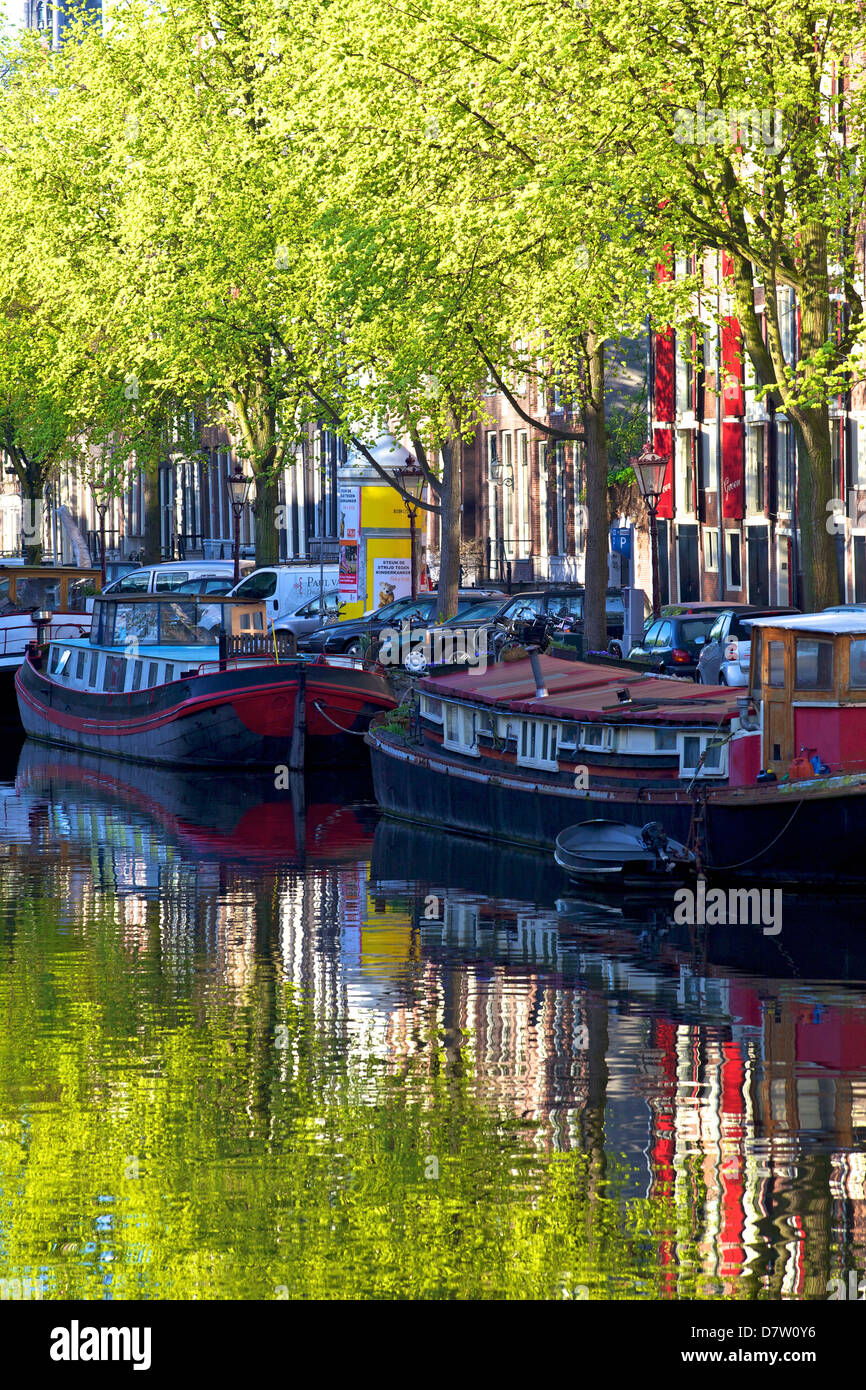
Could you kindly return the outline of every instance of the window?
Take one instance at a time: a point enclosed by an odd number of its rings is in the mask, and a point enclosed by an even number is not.
[[[114,693],[122,691],[124,686],[126,665],[124,658],[116,656],[107,656],[105,662],[103,690],[108,693]]]
[[[48,668],[51,675],[57,671],[60,654],[60,648],[52,645]]]
[[[581,728],[580,740],[581,746],[587,749],[609,750],[612,746],[613,728],[600,724],[583,724]]]
[[[862,689],[866,687],[866,639],[860,638],[855,638],[850,641],[849,664],[849,683],[852,688]]]
[[[144,663],[140,660],[133,661],[133,675],[132,679],[131,690],[138,691],[141,687],[141,683]]]
[[[703,531],[704,569],[708,571],[718,571],[718,538],[715,530],[705,527]]]
[[[745,498],[747,514],[763,512],[764,501],[765,431],[763,425],[748,428],[746,434],[746,479]]]
[[[577,724],[565,724],[560,727],[558,749],[560,753],[566,751],[570,753],[576,752],[578,741],[579,730]]]
[[[520,721],[520,735],[518,747],[517,762],[522,765],[547,768],[555,770],[557,766],[556,747],[557,725],[535,719],[525,719]]]
[[[173,682],[175,674],[175,667],[171,664],[166,664],[164,674],[164,683],[167,684]]]
[[[775,688],[784,688],[785,682],[785,643],[778,641],[769,641],[768,646],[768,686]]]
[[[677,746],[677,735],[675,731],[671,730],[654,730],[654,741],[656,751],[661,751],[668,752],[675,751]]]
[[[421,700],[421,715],[429,719],[441,723],[443,719],[442,706],[442,701],[427,695],[422,695]]]
[[[795,641],[795,689],[831,691],[834,683],[833,668],[833,641],[798,636]]]
[[[729,530],[726,534],[727,583],[730,588],[739,590],[742,586],[741,557],[741,538],[739,532]]]
[[[789,462],[788,456],[790,447],[788,422],[777,417],[776,422],[776,474],[777,512],[789,512],[791,508],[791,496]]]
[[[83,680],[84,672],[86,658],[86,654],[84,650],[80,649],[77,655],[75,677],[78,680]]]
[[[680,752],[680,776],[724,776],[727,770],[727,744],[719,734],[714,732],[707,734],[687,734],[682,736]]]
[[[148,666],[148,671],[147,684],[148,688],[155,686],[158,680],[158,662],[150,662]]]
[[[94,651],[91,656],[88,678],[88,685],[94,689],[98,688],[98,671],[100,655],[98,651]]]
[[[54,666],[54,672],[58,677],[69,676],[69,671],[68,667],[72,653],[69,649],[54,649],[58,654]]]
[[[122,578],[116,585],[112,586],[112,592],[148,592],[150,580],[150,571],[143,571],[130,573]]]
[[[165,573],[157,573],[155,581],[155,590],[158,592],[170,592],[176,590],[189,579],[189,574],[185,571],[173,571]]]
[[[277,582],[277,573],[272,570],[263,570],[253,574],[241,582],[236,591],[236,597],[254,600],[261,600],[271,597],[276,592]]]
[[[476,756],[480,755],[476,744],[475,725],[475,712],[467,707],[447,702],[444,706],[444,732],[443,743],[446,748]]]

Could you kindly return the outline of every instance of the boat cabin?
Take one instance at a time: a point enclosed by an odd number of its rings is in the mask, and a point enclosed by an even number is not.
[[[101,590],[101,574],[99,569],[83,569],[72,567],[0,566],[0,618],[18,614],[29,614],[36,610],[46,610],[52,613],[86,613],[87,599]]]
[[[750,691],[755,702],[762,701],[762,765],[779,776],[788,772],[793,762],[802,754],[810,758],[815,755],[834,771],[854,772],[866,769],[866,613],[854,611],[845,613],[807,614],[754,620],[752,625]]]
[[[50,678],[72,689],[112,694],[136,691],[166,684],[211,669],[224,669],[227,661],[260,664],[293,656],[291,634],[269,632],[265,604],[259,600],[222,599],[207,595],[107,595],[95,600],[89,636],[76,639],[52,640],[47,647],[45,671]]]

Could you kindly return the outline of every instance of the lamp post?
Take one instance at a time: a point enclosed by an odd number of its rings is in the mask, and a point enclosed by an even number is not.
[[[240,463],[236,462],[234,471],[225,479],[233,516],[233,539],[234,585],[238,585],[240,578],[240,526],[242,514],[247,501],[252,480],[251,476],[245,475]]]
[[[657,525],[656,518],[658,504],[662,495],[668,462],[667,458],[655,453],[651,441],[647,440],[640,455],[630,459],[641,494],[649,512],[652,568],[652,601],[653,617],[657,619],[660,615],[660,588]]]
[[[420,494],[423,487],[423,475],[414,458],[409,454],[403,467],[394,470],[394,475],[404,492],[408,492],[414,483],[418,483],[418,501],[410,501],[408,497],[402,497],[409,519],[410,537],[410,569],[411,597],[414,601],[417,596],[416,522],[420,501]]]

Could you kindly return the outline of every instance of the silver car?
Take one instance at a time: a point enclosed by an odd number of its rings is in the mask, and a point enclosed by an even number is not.
[[[291,631],[297,638],[321,627],[323,624],[338,621],[343,604],[340,598],[339,590],[334,588],[312,598],[299,599],[292,609],[278,618],[273,625],[275,631]]]
[[[784,607],[766,608],[740,606],[720,613],[714,622],[700,653],[695,678],[697,682],[710,685],[744,686],[748,683],[751,645],[751,620],[798,613],[799,609]]]

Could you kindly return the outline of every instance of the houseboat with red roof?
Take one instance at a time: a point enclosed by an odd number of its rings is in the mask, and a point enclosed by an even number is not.
[[[373,724],[367,736],[377,799],[390,814],[502,842],[551,849],[564,828],[598,818],[639,829],[653,822],[694,852],[698,869],[744,880],[864,882],[866,873],[866,614],[848,613],[774,617],[754,622],[750,687],[744,691],[643,674],[629,667],[564,661],[542,655],[480,670],[447,671],[418,680],[414,710],[404,733]]]
[[[34,643],[15,680],[21,721],[30,737],[84,751],[179,767],[291,767],[340,765],[363,757],[363,736],[373,715],[395,707],[387,678],[349,659],[297,658],[291,634],[268,632],[265,604],[257,601],[188,595],[103,595],[95,601],[91,628],[87,636],[52,638],[41,646]]]

